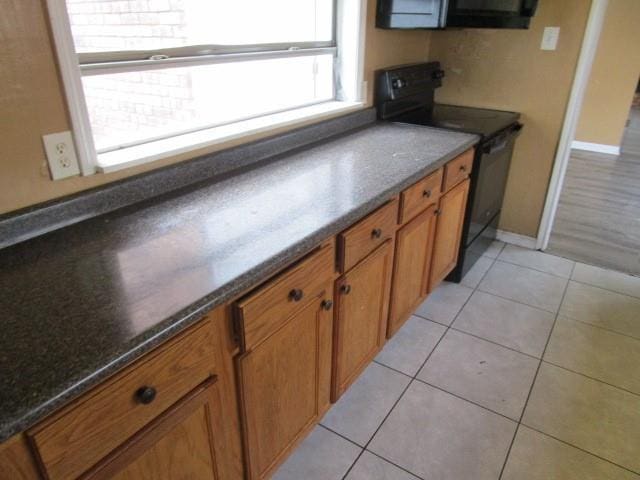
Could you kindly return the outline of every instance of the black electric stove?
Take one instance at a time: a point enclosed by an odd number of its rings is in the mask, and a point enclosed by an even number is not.
[[[466,214],[457,266],[447,279],[458,283],[496,238],[511,159],[516,138],[523,126],[518,122],[520,113],[434,103],[435,89],[442,85],[444,74],[438,61],[387,68],[377,72],[375,100],[379,118],[385,120],[426,126],[476,134],[481,137],[475,154]]]

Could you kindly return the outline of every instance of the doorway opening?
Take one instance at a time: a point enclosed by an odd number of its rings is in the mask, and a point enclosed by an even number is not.
[[[640,114],[638,94],[638,77],[640,73],[640,53],[636,48],[638,36],[636,25],[640,20],[640,5],[628,0],[593,0],[591,11],[576,72],[537,241],[538,249],[586,263],[640,275]]]

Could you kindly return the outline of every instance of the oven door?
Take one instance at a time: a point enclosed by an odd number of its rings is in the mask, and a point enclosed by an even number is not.
[[[482,232],[501,211],[515,140],[522,128],[522,124],[516,124],[499,134],[493,139],[481,145],[481,156],[477,161],[475,185],[470,203],[471,211],[468,232],[465,240],[465,246],[469,246]]]
[[[535,13],[537,6],[538,0],[448,0],[447,26],[456,27],[507,28],[528,28],[530,19]]]

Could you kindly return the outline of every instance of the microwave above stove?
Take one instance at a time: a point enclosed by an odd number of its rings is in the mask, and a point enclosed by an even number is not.
[[[393,29],[427,29],[451,27],[474,28],[502,28],[527,29],[537,7],[538,0],[377,0],[376,26],[380,28]]]

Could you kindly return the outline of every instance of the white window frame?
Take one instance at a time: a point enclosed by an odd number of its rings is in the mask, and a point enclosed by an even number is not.
[[[256,48],[254,52],[237,52],[232,49],[216,51],[215,55],[190,55],[191,47],[172,49],[178,54],[172,59],[148,60],[148,52],[139,58],[131,57],[123,58],[117,65],[101,63],[99,55],[91,59],[91,64],[80,65],[75,47],[65,0],[46,0],[57,58],[69,112],[73,137],[82,176],[114,171],[186,153],[247,136],[266,132],[363,108],[366,100],[366,84],[364,80],[364,52],[367,0],[336,0],[335,31],[336,45],[330,45],[326,42],[306,42],[301,50],[298,44],[276,44]],[[181,134],[109,152],[97,154],[82,83],[82,76],[108,72],[112,73],[153,68],[164,68],[171,64],[200,65],[236,61],[247,58],[260,59],[310,55],[317,55],[323,53],[334,53],[337,59],[335,68],[336,98],[331,101],[296,108]]]

